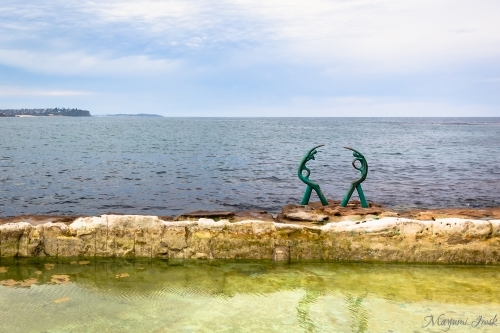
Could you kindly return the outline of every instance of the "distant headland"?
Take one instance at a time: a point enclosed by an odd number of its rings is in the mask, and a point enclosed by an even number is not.
[[[70,109],[68,108],[64,108],[26,109],[6,109],[0,110],[0,117],[27,117],[50,116],[54,116],[77,117],[91,117],[90,112],[86,110],[82,110],[75,108]]]
[[[156,114],[141,113],[139,114],[109,114],[105,116],[123,117],[163,117],[163,116]]]

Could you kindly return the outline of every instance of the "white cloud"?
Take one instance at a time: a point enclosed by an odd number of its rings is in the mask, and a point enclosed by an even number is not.
[[[113,58],[111,55],[103,54],[92,55],[81,52],[56,53],[52,52],[32,52],[25,50],[5,50],[0,50],[0,63],[4,65],[17,67],[36,72],[51,74],[93,76],[113,75],[117,76],[138,75],[164,74],[172,71],[179,67],[181,62],[177,60],[153,59],[143,55],[139,55],[125,56]]]
[[[266,48],[273,60],[322,63],[341,62],[376,71],[398,70],[412,71],[451,65],[484,58],[500,56],[500,20],[496,17],[500,10],[500,2],[489,0],[474,2],[463,0],[432,1],[362,0],[343,1],[313,0],[309,1],[291,0],[279,0],[260,2],[241,0],[237,1],[140,1],[109,1],[87,7],[89,11],[99,16],[103,21],[127,23],[136,28],[136,32],[154,38],[163,35],[175,43],[188,47],[214,46],[237,42],[247,42],[258,48]],[[251,55],[246,48],[243,53]]]
[[[478,104],[456,105],[445,102],[435,102],[415,101],[407,100],[395,97],[357,97],[353,96],[329,98],[322,98],[303,96],[296,96],[290,100],[286,106],[270,107],[254,106],[247,106],[239,108],[236,110],[238,116],[250,116],[261,117],[272,116],[295,117],[408,117],[469,117],[473,116],[482,117],[498,117],[498,107]],[[235,115],[233,109],[228,111],[227,116]]]
[[[172,67],[171,52],[176,53],[178,58],[200,57],[204,51],[213,50],[218,55],[211,60],[214,67],[219,62],[246,60],[251,63],[281,63],[312,64],[325,67],[325,73],[336,73],[338,67],[349,70],[375,72],[412,72],[447,67],[461,66],[465,63],[500,57],[500,20],[496,17],[500,10],[500,2],[493,0],[480,0],[473,2],[466,0],[415,0],[411,1],[389,0],[277,0],[258,2],[251,0],[226,1],[192,0],[141,1],[129,0],[75,1],[17,4],[13,1],[4,12],[13,14],[3,17],[0,13],[0,35],[11,36],[14,30],[22,39],[31,34],[45,39],[48,44],[37,49],[25,43],[23,47],[3,47],[2,53],[23,51],[33,54],[33,59],[48,53],[48,58],[55,56],[70,73],[114,73],[120,70],[132,74],[157,68],[161,71]],[[49,64],[45,71],[59,73],[58,68]],[[14,61],[7,61],[0,53],[0,62],[9,65]],[[65,53],[58,57],[56,52]]]
[[[246,11],[267,17],[266,21],[274,23],[274,39],[278,41],[286,41],[286,48],[291,52],[283,52],[284,57],[294,56],[297,62],[309,61],[326,65],[340,63],[350,65],[351,68],[378,72],[398,71],[409,72],[455,66],[472,61],[500,56],[500,22],[496,13],[500,12],[500,3],[492,1],[471,2],[467,1],[378,1],[317,1],[309,2],[287,1],[276,7],[276,2],[266,2],[267,6],[254,9],[249,1]],[[467,34],[455,32],[467,29]]]
[[[46,97],[56,97],[79,96],[83,96],[90,95],[93,93],[85,91],[63,90],[47,90],[35,88],[25,88],[4,86],[0,86],[0,96],[5,97],[11,97],[18,96],[29,97],[33,96]]]
[[[498,116],[498,108],[489,105],[473,104],[456,105],[448,102],[416,101],[394,97],[343,97],[341,98],[330,98],[318,103],[318,101],[314,102],[322,108],[324,116],[376,116],[399,117],[403,116],[418,117],[455,117],[478,116]]]
[[[483,105],[497,105],[499,100],[494,88],[498,82],[500,51],[500,2],[496,0],[326,0],[273,0],[265,1],[243,0],[57,0],[53,1],[3,0],[0,6],[0,74],[6,83],[29,87],[33,79],[50,81],[50,87],[61,77],[73,87],[81,87],[73,81],[86,77],[86,85],[99,92],[94,99],[132,110],[132,101],[152,101],[161,108],[168,104],[173,113],[198,109],[204,114],[221,114],[218,110],[233,110],[240,105],[249,106],[246,115],[371,115],[477,115],[495,115],[499,111]],[[79,91],[27,89],[22,93],[14,89],[0,94],[14,96],[72,96]],[[370,97],[323,98],[342,95],[365,96],[390,96],[385,99]],[[311,94],[290,99],[291,94]],[[217,110],[207,110],[204,105],[214,105]],[[20,68],[25,71],[11,71],[9,67]]]
[[[157,20],[164,20],[170,18],[182,19],[188,17],[196,16],[199,7],[203,7],[207,3],[201,0],[198,5],[192,1],[130,1],[112,1],[88,2],[82,3],[84,10],[91,13],[99,14],[102,19],[109,21],[121,21],[142,20],[150,22]]]

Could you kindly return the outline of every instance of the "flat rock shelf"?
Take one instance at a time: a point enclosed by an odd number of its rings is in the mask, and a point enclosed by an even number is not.
[[[500,264],[500,219],[452,217],[422,219],[430,214],[419,213],[416,218],[397,216],[386,216],[393,214],[386,211],[379,213],[371,211],[368,215],[343,216],[341,221],[303,222],[292,223],[270,218],[266,214],[256,215],[261,218],[232,220],[223,216],[211,218],[191,216],[185,220],[176,220],[155,216],[131,215],[106,215],[66,219],[45,217],[41,220],[21,218],[11,218],[0,226],[0,257],[111,257],[134,258],[162,258],[172,260],[194,259],[199,260],[222,259],[239,259],[289,261],[307,260],[405,262],[417,263]]]

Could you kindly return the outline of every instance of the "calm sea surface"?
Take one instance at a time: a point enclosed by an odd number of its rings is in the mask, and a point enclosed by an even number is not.
[[[473,207],[500,206],[500,118],[152,118],[103,117],[81,118],[0,118],[0,217],[27,214],[101,214],[109,212],[137,214],[174,215],[195,210],[234,210],[263,209],[275,213],[285,204],[300,203],[305,187],[297,177],[297,166],[303,155],[316,144],[325,144],[309,164],[311,179],[318,182],[327,198],[340,200],[352,181],[358,177],[358,173],[351,165],[352,153],[341,147],[350,146],[363,153],[369,164],[369,173],[363,187],[367,199],[396,209],[446,207]],[[318,200],[314,193],[312,201]]]

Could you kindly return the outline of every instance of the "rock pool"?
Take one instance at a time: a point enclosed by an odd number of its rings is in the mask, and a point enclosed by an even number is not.
[[[265,261],[187,261],[61,258],[0,259],[0,332],[278,332],[500,332],[496,317],[500,312],[500,266],[384,264],[375,263],[301,262],[289,264],[281,264]]]

